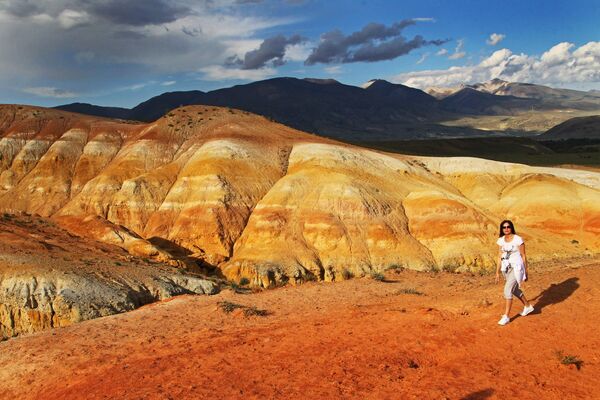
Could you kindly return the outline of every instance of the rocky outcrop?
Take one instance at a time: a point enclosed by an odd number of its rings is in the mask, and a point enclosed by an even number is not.
[[[511,218],[527,242],[530,259],[559,258],[600,252],[600,174],[594,172],[532,167],[471,158],[435,158],[404,156],[371,151],[306,134],[242,111],[215,107],[182,107],[149,124],[130,124],[41,109],[3,109],[0,175],[6,178],[0,186],[0,210],[39,213],[56,221],[77,234],[119,245],[134,254],[177,265],[212,265],[229,280],[249,279],[255,286],[267,286],[310,279],[335,280],[398,267],[420,270],[489,271],[495,267],[498,222]],[[48,142],[39,148],[35,147],[42,131]]]
[[[2,214],[0,218],[0,336],[4,338],[54,327],[66,326],[81,321],[131,310],[146,304],[182,294],[213,294],[219,291],[219,285],[199,275],[180,268],[175,268],[166,263],[131,256],[120,247],[105,244],[75,235],[61,228],[48,219],[20,214]]]
[[[146,304],[183,294],[215,294],[218,290],[216,284],[207,280],[178,273],[164,274],[149,273],[145,279],[124,279],[115,274],[114,277],[83,274],[79,271],[68,273],[42,273],[37,271],[27,274],[4,275],[0,283],[0,335],[4,338],[23,333],[29,333],[49,328],[65,326],[86,320],[132,310]]]

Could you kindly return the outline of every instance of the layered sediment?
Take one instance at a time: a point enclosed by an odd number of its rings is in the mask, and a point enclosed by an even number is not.
[[[88,117],[32,107],[2,106],[0,113],[0,211],[36,213],[53,220],[81,236],[116,244],[135,254],[178,265],[181,256],[212,266],[230,280],[249,279],[255,286],[267,286],[310,279],[338,280],[391,268],[406,268],[420,270],[487,271],[494,269],[499,220],[511,218],[526,241],[529,258],[536,260],[596,254],[600,251],[600,174],[594,172],[534,167],[468,158],[432,158],[387,154],[351,146],[298,131],[245,112],[224,108],[197,106],[178,108],[151,124],[137,124]]]

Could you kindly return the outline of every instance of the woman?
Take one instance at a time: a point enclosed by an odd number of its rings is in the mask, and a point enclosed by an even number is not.
[[[520,287],[523,281],[527,281],[527,261],[525,251],[525,246],[522,238],[516,234],[513,223],[509,220],[504,220],[500,225],[500,236],[496,243],[499,245],[499,261],[496,273],[496,283],[499,282],[500,271],[506,280],[504,288],[504,297],[506,301],[504,314],[498,322],[501,325],[506,325],[510,320],[509,315],[511,308],[513,295],[517,297],[523,304],[524,308],[520,315],[525,316],[534,311],[534,307],[529,302],[524,295]]]

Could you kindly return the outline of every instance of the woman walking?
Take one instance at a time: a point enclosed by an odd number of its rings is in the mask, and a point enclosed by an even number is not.
[[[496,243],[499,245],[499,261],[496,273],[496,283],[499,282],[500,271],[506,280],[504,288],[505,307],[505,311],[498,323],[501,325],[505,325],[510,322],[509,314],[511,310],[513,295],[517,297],[523,304],[524,308],[520,315],[525,316],[534,311],[534,307],[529,302],[526,298],[521,289],[522,282],[527,281],[527,261],[525,251],[525,246],[522,238],[516,234],[513,223],[509,220],[504,220],[500,225],[500,236]]]

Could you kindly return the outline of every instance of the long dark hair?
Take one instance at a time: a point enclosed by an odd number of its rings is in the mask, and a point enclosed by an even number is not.
[[[499,233],[499,237],[503,237],[504,235],[502,227],[505,223],[509,225],[511,230],[512,235],[513,234],[516,234],[516,232],[512,221],[508,220],[505,220],[500,223]]]

